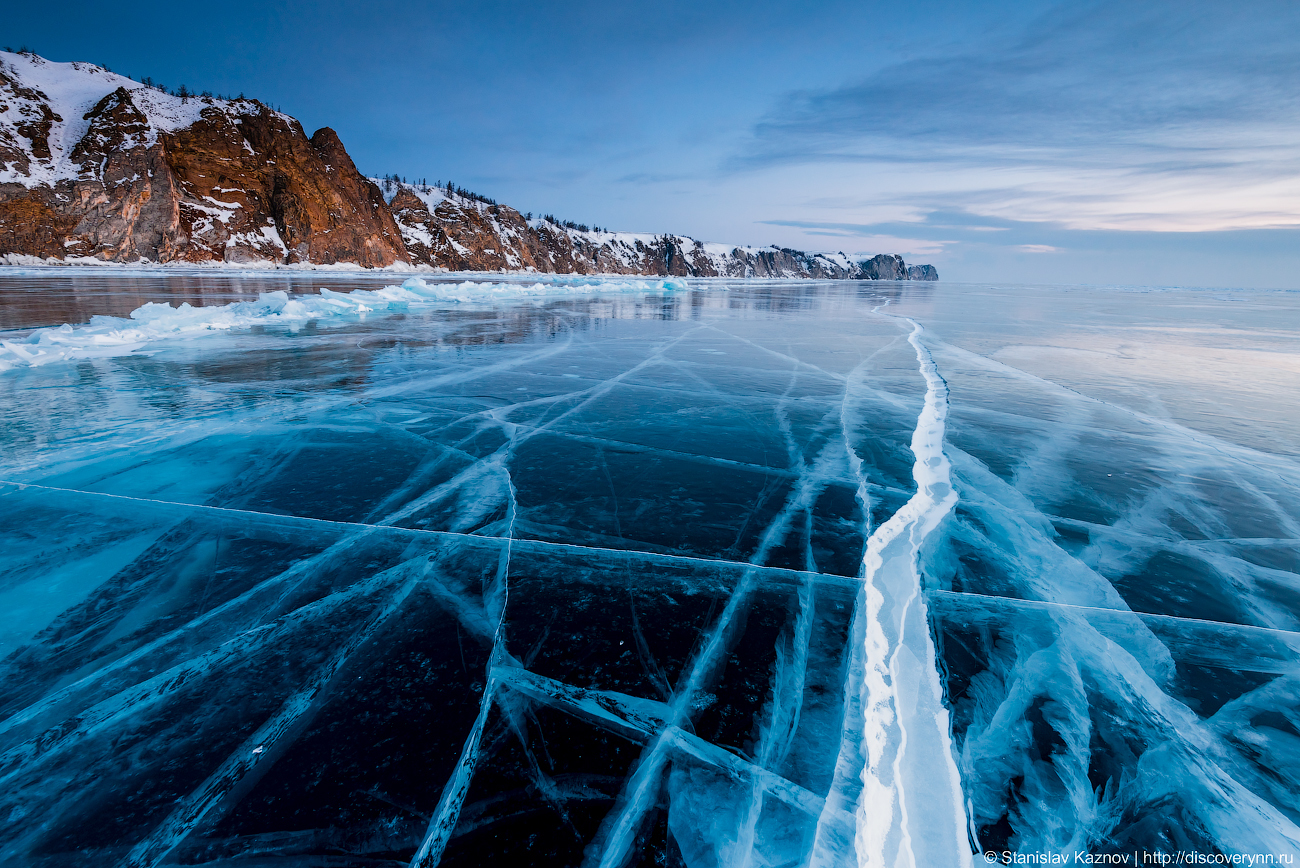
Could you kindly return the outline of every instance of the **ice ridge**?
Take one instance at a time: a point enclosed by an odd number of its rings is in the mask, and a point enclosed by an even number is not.
[[[23,367],[36,367],[55,362],[127,355],[164,340],[187,340],[214,333],[248,328],[257,325],[283,325],[291,327],[313,320],[352,320],[373,313],[377,314],[453,304],[467,304],[614,293],[658,293],[685,290],[686,284],[681,279],[627,280],[558,279],[531,283],[466,281],[458,283],[431,283],[420,278],[410,278],[401,285],[342,293],[322,287],[317,294],[292,296],[284,290],[260,294],[255,301],[195,307],[185,302],[176,307],[163,303],[147,303],[126,317],[94,316],[88,325],[39,329],[22,338],[0,341],[0,372]]]
[[[860,866],[910,868],[938,865],[969,866],[972,862],[960,777],[957,769],[918,563],[922,545],[958,501],[943,446],[949,390],[921,338],[924,328],[911,319],[909,339],[928,390],[911,441],[917,490],[911,499],[868,537],[852,638],[853,647],[846,690],[846,710],[834,783],[818,825],[810,866],[822,868],[845,864],[853,851]],[[847,826],[851,806],[854,819],[852,829]]]

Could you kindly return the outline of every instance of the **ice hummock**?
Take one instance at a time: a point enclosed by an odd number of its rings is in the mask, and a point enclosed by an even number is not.
[[[189,339],[209,333],[261,326],[296,326],[306,322],[340,320],[447,304],[480,303],[604,293],[674,292],[686,287],[680,279],[599,281],[560,278],[531,284],[516,282],[465,281],[457,283],[430,282],[412,277],[399,286],[338,292],[322,286],[317,294],[291,296],[284,290],[261,293],[255,301],[196,307],[184,302],[177,306],[152,301],[131,312],[129,319],[96,315],[88,325],[38,329],[25,337],[0,341],[0,372],[18,367],[35,367],[59,361],[112,357],[133,353],[159,341]]]

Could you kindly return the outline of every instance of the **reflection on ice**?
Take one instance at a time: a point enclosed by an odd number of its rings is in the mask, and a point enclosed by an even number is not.
[[[918,866],[967,864],[975,851],[1295,853],[1300,833],[1300,471],[1293,458],[1185,424],[1113,398],[1122,383],[1068,384],[1012,366],[1016,324],[963,327],[964,289],[738,282],[425,305],[361,316],[386,290],[347,286],[290,329],[235,321],[215,339],[154,341],[148,352],[24,366],[0,374],[0,862],[17,865],[435,865]]]
[[[487,303],[512,300],[619,292],[642,293],[686,288],[681,280],[580,283],[562,278],[532,285],[467,281],[459,283],[432,282],[413,277],[401,285],[339,292],[320,286],[318,293],[291,297],[284,289],[260,294],[255,301],[238,301],[223,305],[195,307],[184,301],[177,306],[152,301],[132,311],[127,319],[97,314],[87,326],[74,327],[70,324],[40,329],[22,338],[0,342],[0,372],[17,367],[37,367],[57,362],[128,355],[161,340],[192,339],[207,333],[261,326],[299,328],[306,322],[321,323],[339,319],[459,303]]]

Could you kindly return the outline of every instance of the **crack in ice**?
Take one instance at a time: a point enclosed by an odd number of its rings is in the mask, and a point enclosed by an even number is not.
[[[912,438],[913,475],[918,487],[911,500],[869,536],[864,561],[864,578],[856,609],[845,718],[835,784],[827,800],[828,807],[856,803],[854,828],[847,828],[842,816],[824,812],[819,822],[809,865],[816,867],[841,865],[851,850],[860,866],[903,868],[971,865],[965,808],[933,642],[930,636],[918,564],[921,547],[957,501],[943,444],[948,398],[946,385],[921,337],[924,328],[911,319],[910,341],[928,389]],[[923,821],[925,833],[913,835],[912,826]]]

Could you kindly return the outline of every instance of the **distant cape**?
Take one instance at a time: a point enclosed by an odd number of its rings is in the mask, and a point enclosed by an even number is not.
[[[86,63],[54,63],[32,54],[0,52],[0,263],[146,263],[251,267],[324,266],[706,277],[714,276],[894,280],[938,280],[933,265],[909,265],[897,254],[855,259],[842,253],[811,253],[780,247],[742,247],[705,243],[681,235],[614,232],[527,214],[456,188],[363,177],[332,128],[321,128],[309,138],[297,120],[258,101],[167,91]]]

